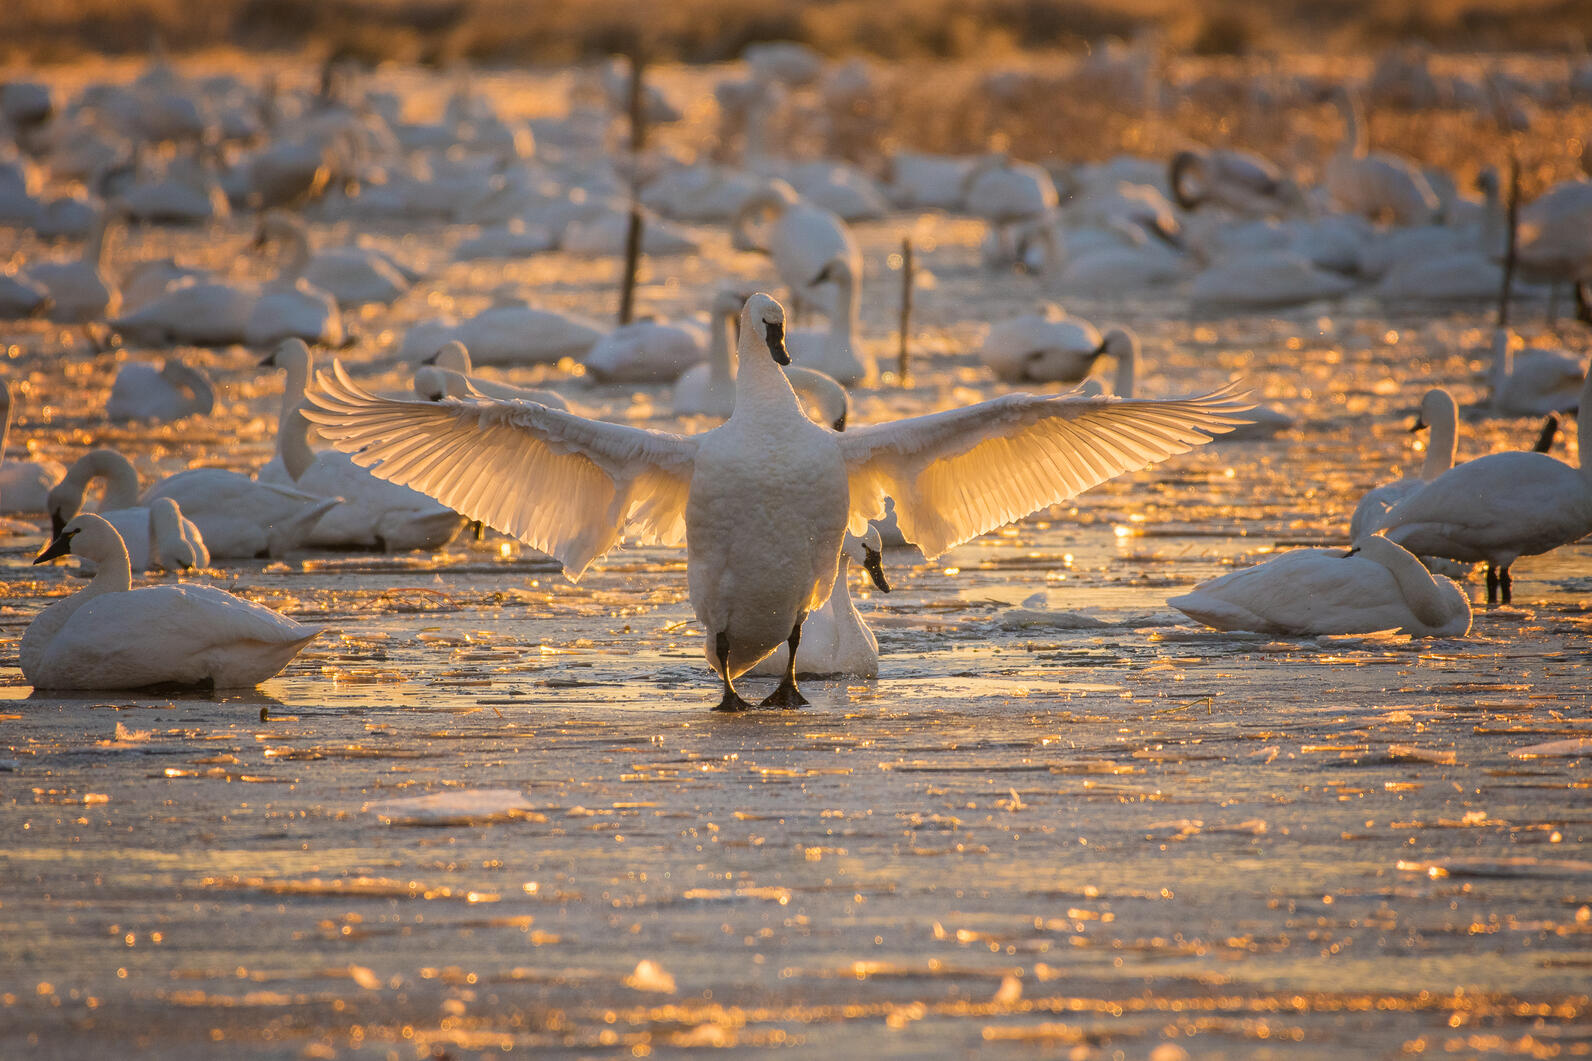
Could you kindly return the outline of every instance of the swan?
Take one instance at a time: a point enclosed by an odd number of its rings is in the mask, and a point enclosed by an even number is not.
[[[1104,336],[1088,321],[1068,316],[1062,308],[1054,304],[1045,304],[1039,313],[1022,315],[991,325],[979,351],[979,357],[999,379],[1009,382],[1079,382],[1085,377],[1096,360],[1104,354],[1120,355],[1132,338],[1120,329],[1113,329]]]
[[[625,253],[630,222],[630,207],[616,203],[611,206],[568,221],[559,239],[559,249],[567,253],[587,257],[619,256]],[[690,229],[644,211],[641,244],[642,253],[651,256],[698,254],[701,249],[701,241]]]
[[[120,215],[107,207],[93,227],[79,258],[36,263],[27,269],[26,275],[49,292],[51,303],[45,314],[51,321],[75,323],[100,320],[112,315],[118,310],[120,300],[118,292],[107,278],[104,268],[110,230]]]
[[[749,295],[738,290],[724,289],[717,294],[710,308],[710,340],[707,360],[690,368],[675,381],[671,396],[672,413],[676,416],[706,415],[723,419],[729,417],[734,410],[736,363],[733,337],[741,309]],[[811,419],[840,431],[844,429],[849,412],[849,397],[845,389],[836,379],[823,372],[793,364],[786,367],[786,375]]]
[[[136,420],[170,422],[192,415],[208,415],[213,411],[215,397],[213,384],[202,370],[172,356],[164,360],[158,368],[152,364],[140,362],[125,363],[118,368],[105,409],[106,415],[113,423]]]
[[[888,159],[886,193],[896,206],[903,209],[934,209],[951,210],[960,206],[968,179],[979,160],[964,156],[944,156],[897,151]]]
[[[414,486],[559,559],[574,579],[624,535],[685,546],[692,607],[705,628],[705,650],[723,685],[721,711],[746,708],[732,681],[783,642],[790,646],[792,664],[765,705],[795,707],[804,703],[793,674],[803,618],[832,592],[844,531],[865,535],[868,520],[883,515],[885,494],[894,498],[900,530],[928,557],[1114,476],[1194,447],[1227,428],[1241,403],[1227,391],[1181,401],[1121,401],[1013,394],[969,407],[836,433],[804,416],[785,374],[784,310],[771,296],[758,293],[742,308],[734,411],[725,423],[703,434],[686,436],[591,420],[526,403],[399,401],[372,396],[352,383],[339,364],[320,376],[306,413],[337,446],[382,477]]]
[[[1230,150],[1198,151],[1185,150],[1176,153],[1171,159],[1168,170],[1168,185],[1178,206],[1185,211],[1193,211],[1209,202],[1243,216],[1269,216],[1293,211],[1304,205],[1298,187],[1270,162],[1249,152]]]
[[[1397,225],[1422,224],[1436,220],[1440,212],[1440,200],[1423,174],[1407,160],[1387,153],[1368,152],[1363,121],[1358,102],[1347,89],[1339,94],[1338,101],[1345,125],[1345,136],[1338,150],[1325,164],[1322,176],[1322,186],[1328,197],[1343,210],[1375,220],[1385,218]]]
[[[158,298],[111,321],[111,326],[129,341],[152,346],[196,345],[219,346],[244,342],[249,323],[260,298],[260,291],[253,287],[198,278],[174,282]]]
[[[1513,352],[1508,328],[1499,328],[1494,330],[1491,365],[1488,378],[1491,394],[1488,405],[1492,411],[1503,416],[1539,415],[1576,409],[1581,400],[1581,383],[1586,370],[1580,359],[1563,351],[1532,348]]]
[[[850,593],[848,568],[851,561],[863,566],[876,588],[886,593],[891,591],[882,568],[882,545],[879,529],[871,524],[861,537],[847,532],[843,540],[840,563],[833,589],[824,605],[811,612],[803,626],[794,670],[799,675],[843,675],[872,678],[878,675],[879,653],[877,640],[856,609]],[[788,660],[788,649],[783,643],[746,673],[777,676],[784,674]]]
[[[202,535],[195,524],[185,518],[177,502],[169,497],[161,497],[148,504],[149,519],[150,565],[166,571],[183,571],[208,567],[210,560],[210,554]]]
[[[1215,263],[1196,276],[1190,287],[1191,302],[1205,309],[1258,309],[1289,306],[1342,296],[1357,286],[1352,279],[1317,268],[1309,259],[1291,250],[1277,250],[1237,256]]]
[[[1576,179],[1555,184],[1535,200],[1520,209],[1517,256],[1522,270],[1554,280],[1584,280],[1592,276],[1592,180]]]
[[[1115,376],[1109,393],[1118,398],[1134,398],[1141,346],[1136,334],[1125,328],[1116,328],[1106,334],[1105,353],[1115,361]],[[1213,442],[1219,444],[1268,438],[1293,426],[1294,417],[1265,405],[1253,405],[1235,418],[1242,421]],[[1091,377],[1083,382],[1080,391],[1085,397],[1094,397],[1107,393],[1105,386]]]
[[[1383,534],[1418,555],[1487,563],[1488,604],[1496,602],[1501,587],[1503,603],[1511,603],[1510,565],[1519,557],[1544,553],[1592,533],[1592,416],[1578,416],[1579,468],[1542,453],[1514,451],[1491,454],[1459,464],[1395,505],[1384,517]],[[1592,409],[1592,374],[1590,370],[1583,380],[1579,401],[1581,409]]]
[[[305,279],[318,290],[331,295],[340,305],[390,304],[409,290],[411,282],[388,257],[375,250],[354,246],[326,249],[312,253],[306,227],[302,220],[281,210],[271,210],[261,220],[255,239],[256,247],[278,242],[286,250],[287,260],[280,271],[283,279]]]
[[[1400,501],[1453,467],[1457,444],[1457,406],[1451,394],[1443,388],[1432,388],[1422,398],[1416,423],[1409,429],[1413,432],[1429,428],[1431,432],[1421,470],[1418,476],[1404,478],[1376,487],[1362,497],[1351,516],[1350,527],[1350,541],[1358,541],[1364,536],[1381,529],[1387,512]]]
[[[502,225],[484,228],[475,236],[459,243],[454,249],[453,259],[461,262],[488,259],[520,259],[558,249],[559,237],[551,228],[541,225],[527,225],[522,218],[513,218]]]
[[[127,459],[115,450],[99,449],[86,454],[73,464],[62,478],[47,494],[45,509],[51,520],[53,534],[58,534],[82,508],[87,486],[96,479],[103,478],[106,484],[97,513],[114,527],[123,540],[133,566],[139,572],[155,567],[180,566],[191,544],[203,542],[202,531],[179,511],[174,519],[165,513],[156,519],[148,505],[139,499],[137,474]],[[203,560],[208,563],[207,551]]]
[[[831,319],[844,312],[837,289],[817,290],[812,286],[815,277],[833,260],[841,257],[849,264],[853,278],[862,276],[862,255],[847,225],[833,212],[804,201],[787,182],[774,178],[741,205],[732,224],[732,241],[738,250],[765,250],[771,257],[779,279],[788,289],[795,312],[806,303],[818,304]],[[772,215],[762,242],[756,240],[750,226],[766,215]]]
[[[322,628],[299,624],[268,609],[209,586],[189,584],[132,588],[128,550],[113,526],[92,513],[74,516],[36,560],[36,564],[71,553],[98,565],[92,581],[83,590],[44,609],[27,628],[20,645],[20,664],[26,679],[39,689],[131,689],[170,684],[231,688],[252,686],[277,674]]]
[[[835,313],[830,315],[828,328],[822,331],[792,331],[787,336],[787,349],[795,364],[824,373],[845,386],[873,381],[877,375],[876,359],[859,342],[856,334],[860,329],[861,302],[858,281],[847,258],[839,256],[827,263],[812,280],[809,288],[832,282],[836,287]]]
[[[607,383],[629,382],[634,383],[668,382],[677,379],[682,372],[704,359],[708,338],[701,328],[693,323],[652,320],[642,320],[619,326],[595,342],[582,360],[588,375],[598,382]]]
[[[1431,574],[1411,552],[1376,534],[1358,539],[1348,554],[1329,549],[1299,549],[1285,552],[1267,562],[1221,576],[1167,602],[1196,621],[1219,630],[1240,630],[1287,636],[1307,636],[1366,633],[1395,629],[1415,637],[1459,637],[1469,632],[1472,608],[1460,587],[1448,578]]]
[[[12,420],[12,397],[10,387],[4,380],[0,380],[0,514],[28,514],[46,511],[48,493],[51,486],[65,476],[66,469],[56,461],[7,461],[4,457]]]
[[[376,477],[342,453],[313,450],[308,438],[310,426],[301,411],[312,363],[311,353],[302,341],[289,338],[260,364],[285,370],[287,379],[279,421],[276,453],[260,474],[261,481],[280,483],[317,498],[337,501],[306,528],[302,545],[330,549],[373,548],[388,552],[443,548],[457,536],[465,518],[416,490]]]
[[[563,396],[552,390],[519,387],[514,385],[471,375],[472,364],[468,351],[463,344],[455,340],[447,343],[434,355],[416,369],[413,382],[415,393],[424,400],[436,401],[446,397],[486,397],[495,399],[531,401],[554,408],[567,410],[570,404]]]
[[[961,206],[965,212],[984,219],[994,232],[998,259],[1014,258],[1013,225],[1052,213],[1059,205],[1059,197],[1050,175],[1038,165],[1013,161],[1003,154],[986,157],[968,172],[963,186]]]
[[[422,361],[435,355],[448,342],[454,339],[466,345],[475,364],[524,365],[556,362],[565,357],[582,358],[605,333],[603,328],[588,320],[554,311],[532,308],[521,302],[503,302],[462,321],[446,318],[422,321],[409,328],[400,346],[399,357],[407,361]]]

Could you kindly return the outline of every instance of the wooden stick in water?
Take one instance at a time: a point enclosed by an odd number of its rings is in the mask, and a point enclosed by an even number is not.
[[[639,267],[643,230],[643,220],[640,198],[641,170],[641,154],[645,140],[645,125],[643,79],[644,61],[639,43],[630,53],[629,111],[631,138],[631,160],[632,164],[630,213],[626,237],[623,280],[619,313],[619,324],[631,323],[634,310],[634,294]]]
[[[910,385],[909,366],[909,343],[914,284],[913,248],[910,237],[903,237],[901,259],[902,280],[897,371],[899,386],[906,387]]]

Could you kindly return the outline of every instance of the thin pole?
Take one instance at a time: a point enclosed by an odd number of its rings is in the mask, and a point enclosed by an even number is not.
[[[641,171],[641,155],[645,140],[645,124],[643,78],[644,60],[639,42],[633,48],[629,57],[630,67],[629,104],[631,161],[632,165],[630,214],[626,237],[624,270],[619,313],[619,324],[629,324],[633,318],[635,289],[639,267],[643,230],[643,219],[640,199]]]
[[[910,385],[909,366],[909,337],[911,333],[911,317],[913,305],[914,275],[913,250],[910,237],[904,237],[902,243],[902,275],[897,372],[899,386],[906,387]]]

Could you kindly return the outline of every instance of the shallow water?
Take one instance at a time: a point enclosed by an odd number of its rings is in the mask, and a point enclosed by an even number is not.
[[[809,710],[718,718],[676,549],[620,549],[571,587],[552,564],[494,538],[430,556],[297,555],[282,562],[218,563],[215,582],[329,629],[278,678],[243,697],[33,697],[12,666],[0,678],[0,1057],[311,1057],[589,1055],[782,1046],[849,1056],[1170,1056],[1329,1057],[1417,1054],[1585,1056],[1592,1033],[1592,849],[1586,542],[1516,564],[1516,607],[1479,608],[1470,637],[1426,642],[1388,635],[1284,641],[1193,628],[1164,599],[1284,544],[1339,542],[1358,494],[1418,464],[1405,429],[1422,391],[1438,382],[1476,400],[1486,321],[1480,315],[1402,316],[1357,299],[1277,317],[1195,320],[1175,294],[1159,304],[1067,303],[1075,314],[1133,325],[1145,340],[1144,394],[1182,394],[1238,377],[1301,424],[1273,441],[1217,444],[1121,480],[930,562],[898,549],[885,557],[894,593],[853,589],[884,653],[878,681],[808,682]],[[66,461],[91,443],[123,445],[147,477],[203,462],[249,469],[268,455],[279,379],[258,376],[244,349],[196,352],[224,388],[217,416],[170,428],[103,428],[94,413],[120,354],[89,355],[80,330],[22,324],[4,335],[10,380],[26,379],[15,439]],[[913,388],[855,393],[857,423],[997,394],[970,354],[983,321],[1030,308],[1045,282],[976,268],[976,225],[907,217],[859,227],[869,259],[864,332],[890,358],[896,277],[881,265],[909,226],[932,278],[920,295]],[[535,285],[546,302],[607,316],[618,266],[550,257],[503,268],[444,264],[465,230],[439,227],[402,240],[434,275],[389,311],[370,315],[345,360],[382,389],[406,384],[390,355],[404,324],[452,305],[473,310],[505,279]],[[78,586],[65,567],[31,568],[43,530],[0,539],[0,659],[43,603]],[[700,307],[717,277],[768,275],[717,233],[703,258],[652,261],[642,302],[667,314]],[[211,234],[132,233],[117,251],[226,264],[248,234],[242,224]],[[655,425],[663,388],[584,387],[575,399],[606,414]],[[1534,422],[1463,423],[1460,458],[1531,442]]]

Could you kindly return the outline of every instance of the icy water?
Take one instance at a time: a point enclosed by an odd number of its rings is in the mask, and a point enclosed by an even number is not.
[[[1589,542],[1517,563],[1514,608],[1480,606],[1469,637],[1426,642],[1387,635],[1280,641],[1196,629],[1163,602],[1205,578],[1289,544],[1340,542],[1359,493],[1418,464],[1405,429],[1425,388],[1448,384],[1463,404],[1478,398],[1487,322],[1480,314],[1395,315],[1361,298],[1274,317],[1196,320],[1176,292],[1159,302],[1066,304],[1098,323],[1131,323],[1145,341],[1142,394],[1183,394],[1238,378],[1300,423],[1274,440],[1208,446],[927,562],[908,550],[886,554],[892,594],[853,588],[883,650],[878,681],[806,683],[810,709],[718,718],[677,550],[619,549],[572,587],[553,565],[494,537],[424,556],[298,554],[282,562],[217,563],[213,582],[330,629],[277,678],[246,697],[32,696],[13,665],[0,671],[0,1056],[53,1058],[613,1056],[779,1047],[827,1056],[1181,1057],[1587,1056],[1592,1050],[1592,720],[1588,714]],[[14,437],[66,462],[92,443],[121,445],[148,479],[199,462],[251,469],[268,456],[279,384],[243,349],[193,352],[224,387],[216,415],[168,428],[104,428],[96,414],[119,354],[91,354],[80,330],[24,324],[5,334],[8,379],[25,380]],[[1033,307],[1045,281],[978,270],[976,225],[910,216],[864,226],[866,341],[889,359],[897,280],[888,256],[910,230],[926,263],[911,386],[854,393],[857,423],[931,410],[999,392],[970,354],[985,321]],[[450,308],[476,309],[499,283],[525,284],[549,303],[609,316],[617,265],[554,256],[501,267],[447,265],[447,249],[469,231],[440,227],[391,243],[432,266],[432,277],[389,311],[368,314],[345,361],[380,389],[406,386],[391,353],[406,322]],[[725,275],[773,282],[765,264],[710,231],[704,257],[652,260],[642,302],[664,313],[690,312]],[[65,565],[31,568],[44,528],[0,539],[0,662],[42,605],[80,585]],[[245,224],[207,234],[132,233],[116,259],[168,254],[221,267],[249,239]],[[569,393],[596,412],[658,426],[663,388],[585,387]],[[1535,422],[1462,423],[1460,458],[1531,442]]]

